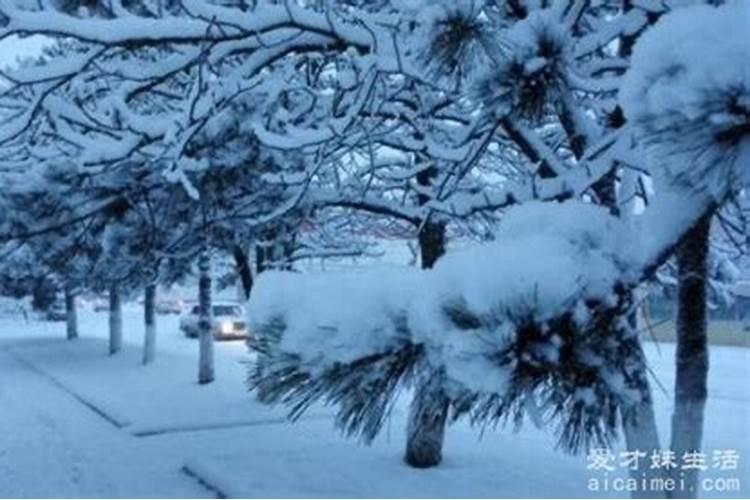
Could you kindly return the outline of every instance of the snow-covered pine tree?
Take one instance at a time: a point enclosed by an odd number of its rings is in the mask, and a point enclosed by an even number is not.
[[[416,177],[417,206],[424,207],[428,204],[443,204],[450,207],[449,211],[455,211],[455,207],[450,201],[450,195],[458,191],[459,183],[453,179],[464,179],[468,170],[472,169],[476,156],[485,150],[488,139],[492,140],[494,130],[485,131],[475,123],[464,124],[470,132],[465,134],[465,138],[453,144],[445,142],[451,127],[445,126],[432,138],[431,124],[423,127],[414,120],[409,119],[403,122],[409,125],[405,128],[406,134],[392,134],[390,122],[384,122],[381,126],[389,134],[378,138],[378,129],[370,125],[365,129],[367,133],[363,134],[359,132],[357,127],[351,127],[357,133],[353,136],[360,142],[366,141],[367,145],[371,145],[373,136],[387,146],[393,147],[407,151],[421,152],[423,148],[419,143],[425,140],[419,137],[431,137],[427,142],[427,150],[426,161],[448,166],[442,174],[433,167],[426,167],[418,166],[412,177]],[[385,211],[391,214],[407,214],[404,218],[413,224],[418,228],[419,238],[422,247],[423,265],[428,268],[442,252],[444,236],[444,224],[438,211],[431,207],[415,218],[409,210],[395,209],[393,202],[385,206],[381,203],[363,202],[361,198],[361,189],[356,189],[353,197],[337,203],[344,206],[354,205],[358,207],[377,212]],[[414,90],[408,89],[407,95],[400,89],[399,76],[390,80],[380,79],[381,84],[384,80],[400,98],[396,100],[386,99],[389,93],[383,92],[383,102],[391,107],[393,111],[389,109],[382,116],[398,116],[405,110],[400,108],[399,103],[405,103],[409,115],[414,114],[414,107],[427,116],[434,115],[436,110],[442,110],[443,116],[442,121],[453,124],[462,122],[458,118],[461,114],[461,106],[453,106],[454,96],[445,96],[446,92],[443,88],[434,89],[434,102],[430,104],[432,109],[419,110],[426,90],[429,86],[417,82],[413,84]],[[282,104],[284,111],[295,119],[291,122],[288,117],[276,124],[259,129],[261,139],[270,143],[275,147],[283,147],[286,143],[291,142],[291,147],[299,149],[304,147],[308,143],[305,139],[301,126],[305,126],[305,116],[310,124],[321,118],[314,113],[303,115],[296,113],[294,106]],[[508,122],[505,127],[513,140],[528,157],[532,162],[541,162],[546,166],[543,171],[551,172],[559,162],[542,142],[530,140],[530,131],[514,122]],[[340,102],[351,102],[350,109],[357,110],[360,105],[366,115],[371,115],[370,109],[376,108],[368,102],[357,103],[357,95],[368,95],[357,90],[364,85],[371,85],[379,81],[372,75],[367,73],[371,71],[371,66],[354,64],[355,82],[361,84],[352,86],[343,82],[337,90],[341,96],[337,98]],[[141,131],[150,137],[145,144],[150,144],[153,131],[145,130],[141,121],[135,120],[121,112],[117,115],[120,122],[125,118],[131,125],[127,131]],[[191,92],[188,97],[192,103],[190,107],[191,113],[190,119],[196,122],[192,112],[201,107],[192,105],[201,101],[201,94]],[[309,18],[314,21],[316,17],[320,17],[321,11],[313,9],[301,13],[302,24],[307,23]],[[509,189],[504,195],[504,201],[498,205],[503,206],[518,200],[518,193]],[[334,109],[333,117],[335,122],[341,123],[340,127],[347,121],[355,123],[351,118],[358,115],[353,115],[340,117],[340,113]],[[538,197],[536,186],[534,189],[525,189],[525,197]],[[482,204],[490,205],[487,192],[483,192],[479,198]],[[283,141],[284,137],[291,137],[290,132],[297,132],[300,137],[292,141]],[[404,137],[408,139],[395,142],[389,142],[387,136]],[[291,102],[290,94],[280,94],[285,98],[279,102]],[[433,457],[423,461],[423,465],[429,465],[429,462],[435,463],[437,459]],[[183,85],[182,88],[200,88],[200,85]],[[198,76],[203,73],[204,67],[199,65],[197,69]],[[446,145],[455,150],[445,154]],[[385,59],[381,61],[387,66],[393,62]],[[368,180],[367,187],[371,191],[373,183]],[[444,111],[453,107],[458,108],[450,113]],[[332,141],[333,148],[326,148],[335,151],[336,141]],[[363,18],[368,18],[372,12],[366,12]],[[418,165],[425,162],[424,153]],[[271,116],[277,120],[280,112]],[[120,125],[114,124],[119,130],[124,129]],[[285,130],[291,124],[294,128],[290,130]],[[438,426],[438,432],[442,433],[442,426]],[[389,37],[388,33],[380,31],[384,36]],[[429,401],[431,398],[421,398],[422,401]],[[377,198],[377,191],[375,196],[370,195],[370,199]],[[471,212],[473,209],[470,204],[467,211]],[[410,29],[403,36],[410,36]],[[310,67],[317,61],[312,59]],[[279,80],[273,80],[274,84],[278,84]],[[437,442],[433,438],[426,441]],[[388,87],[384,87],[386,91],[391,91]],[[348,148],[352,144],[343,144]],[[302,123],[296,118],[303,118]],[[426,412],[417,411],[418,415]],[[403,70],[399,63],[399,71]],[[555,197],[554,193],[547,196]],[[333,30],[337,31],[336,27],[332,26]],[[328,200],[323,203],[331,204]],[[356,179],[358,176],[349,176]],[[271,6],[266,6],[271,11]],[[351,136],[346,140],[351,141]],[[555,193],[560,193],[558,188]],[[198,6],[193,4],[191,8]],[[410,192],[408,186],[406,192]],[[372,177],[373,172],[368,176]]]
[[[93,199],[85,189],[86,176],[78,172],[63,160],[39,163],[22,174],[7,171],[4,180],[4,194],[9,205],[13,209],[7,215],[4,239],[19,248],[24,248],[32,254],[34,260],[60,283],[61,300],[64,301],[66,313],[66,337],[70,340],[78,338],[78,325],[76,305],[76,295],[89,284],[91,270],[99,254],[99,248],[90,227],[96,226],[97,200]]]
[[[666,235],[662,234],[663,238],[655,238],[659,243],[643,250],[638,250],[635,255],[640,254],[649,257],[640,260],[640,266],[636,267],[636,275],[642,276],[649,275],[657,265],[664,261],[664,256],[673,251],[677,240],[684,240],[684,236],[689,233],[693,223],[700,220],[708,212],[712,211],[715,205],[726,197],[728,188],[724,182],[719,182],[719,192],[712,191],[707,198],[701,189],[697,194],[693,192],[693,186],[686,192],[695,198],[695,202],[691,207],[686,218],[678,226],[678,230]],[[327,396],[337,401],[343,398],[343,392],[349,388],[349,383],[356,385],[356,380],[347,368],[353,369],[357,361],[347,364],[340,361],[333,361],[332,372],[328,372],[314,381],[302,378],[307,387],[310,387],[310,393],[300,387],[289,387],[297,384],[294,377],[289,377],[283,392],[278,398],[292,404],[295,412],[309,403],[311,398],[316,397],[311,394],[316,392],[316,396],[325,397]],[[742,165],[734,166],[736,157],[746,155],[744,143],[747,132],[746,118],[743,118],[742,107],[732,109],[731,105],[721,110],[728,110],[727,123],[723,120],[708,137],[721,138],[732,134],[731,141],[726,152],[727,156],[724,161],[712,166],[712,173],[724,171],[732,175],[724,176],[731,179],[740,175]],[[353,418],[352,414],[355,410],[371,412],[372,408],[364,409],[361,404],[352,408],[353,402],[348,400],[341,405],[340,424],[349,431],[363,432],[367,438],[371,429],[358,423],[366,419],[360,415]],[[664,208],[671,208],[674,212],[674,205],[677,203],[669,192],[660,194],[663,198],[661,207],[657,209],[651,208],[648,216],[644,216],[639,222],[642,228],[652,230],[656,228],[651,226],[654,222],[654,214]],[[281,311],[289,312],[282,305],[273,303],[273,299],[264,306],[268,306],[268,311],[275,311],[275,315],[267,316],[271,330],[278,335]],[[661,188],[668,192],[675,187],[685,187],[681,179],[684,173],[663,175],[657,167],[656,171],[659,176],[667,178],[667,182],[661,184]],[[304,357],[298,353],[296,354],[302,358],[296,360],[288,354],[277,359],[284,368],[286,376],[290,376],[290,366],[296,363],[300,366],[304,365]],[[474,327],[481,325],[481,321],[461,313],[457,315],[461,322]],[[380,379],[368,381],[390,391],[393,384],[392,380],[387,381]],[[371,357],[363,357],[358,360],[362,362],[366,359],[381,366],[383,362],[383,357],[372,354]],[[333,317],[325,317],[321,324],[328,325],[344,319],[337,319]],[[719,87],[729,88],[733,85],[731,81],[718,82]],[[377,422],[381,421],[381,416],[376,411],[371,419]],[[412,373],[408,370],[395,372],[401,377],[406,373]],[[398,356],[392,356],[393,363],[402,362]],[[261,381],[266,384],[272,383],[267,376]],[[330,383],[330,393],[323,388]],[[668,62],[669,58],[659,58],[659,60]],[[377,408],[382,408],[388,405],[381,404]],[[393,332],[399,331],[394,325]],[[665,145],[670,148],[673,153],[675,149]],[[268,293],[274,296],[274,291]],[[620,311],[615,317],[623,313]],[[297,330],[296,334],[303,334]],[[731,56],[737,58],[738,54]],[[633,273],[633,268],[628,272]],[[671,144],[669,141],[664,144]],[[394,312],[393,316],[398,317]],[[355,376],[360,377],[361,373]],[[572,435],[579,435],[577,432]],[[300,392],[295,392],[296,388]],[[356,420],[352,424],[352,419]],[[662,229],[661,233],[666,232]],[[725,118],[720,116],[716,118]],[[298,373],[298,377],[302,375]]]
[[[438,77],[458,75],[460,86],[463,79],[475,87],[473,95],[484,107],[484,112],[528,160],[538,165],[536,176],[548,179],[558,177],[567,168],[581,168],[593,149],[618,135],[623,120],[612,119],[618,112],[613,101],[625,48],[647,24],[648,19],[631,6],[562,3],[547,7],[520,4],[518,9],[473,3],[446,5],[433,22],[428,35],[428,44],[424,57]],[[615,213],[619,212],[615,182],[620,166],[616,156],[605,168],[599,179],[591,185],[591,195]],[[651,436],[656,436],[653,414],[648,412],[651,403],[646,401],[640,423],[652,427]],[[551,129],[557,134],[558,148],[546,146]],[[476,75],[475,66],[494,66],[493,72]],[[658,449],[658,440],[650,440],[646,449]],[[616,43],[620,50],[607,49]]]
[[[274,148],[307,151],[313,160],[295,180],[303,194],[329,163],[318,160],[333,158],[348,148],[382,145],[425,155],[427,161],[452,166],[429,185],[437,188],[421,211],[397,206],[414,221],[432,220],[434,213],[455,216],[502,208],[531,199],[565,199],[582,195],[601,179],[609,177],[592,192],[602,202],[611,194],[613,163],[628,163],[629,137],[616,131],[590,134],[585,117],[610,115],[617,122],[615,101],[599,98],[617,91],[616,76],[628,66],[611,52],[617,38],[632,40],[665,5],[646,3],[620,16],[620,3],[599,3],[600,16],[585,2],[559,2],[550,9],[578,39],[572,51],[576,64],[560,64],[555,24],[546,23],[537,1],[476,6],[484,15],[466,17],[470,30],[448,30],[448,37],[438,37],[438,48],[456,46],[441,42],[487,40],[484,22],[506,23],[508,19],[541,21],[541,37],[522,37],[510,52],[509,64],[485,64],[520,76],[499,81],[518,83],[507,89],[489,77],[484,109],[499,109],[500,128],[460,105],[477,100],[414,73],[414,58],[424,47],[413,34],[445,19],[417,8],[403,13],[386,2],[341,7],[256,2],[252,16],[238,15],[235,6],[184,0],[185,10],[165,12],[145,23],[144,16],[114,13],[105,36],[95,20],[83,17],[74,23],[62,22],[36,2],[17,2],[2,12],[4,32],[44,33],[77,40],[80,45],[66,56],[65,71],[49,69],[8,75],[23,98],[46,115],[75,143],[90,144],[95,136],[99,142],[82,156],[84,166],[109,164],[123,152],[161,160],[152,164],[167,167],[173,179],[183,182],[191,170],[202,167],[186,159],[184,145],[218,113],[240,98],[271,104],[245,121],[262,143]],[[107,82],[78,116],[87,132],[64,126],[72,110],[59,105],[59,89],[76,88],[84,78],[96,82],[95,74]],[[316,86],[301,86],[289,74],[324,75],[339,53],[345,55],[354,70],[349,85],[315,95]],[[500,188],[488,192],[486,184],[463,185],[477,158],[494,157],[521,169],[505,172]],[[14,143],[20,132],[40,123],[39,115],[18,114],[7,121],[0,132],[0,144]],[[414,89],[421,98],[429,87],[437,98],[432,113],[425,114],[400,97]],[[648,246],[633,253],[653,256],[629,268],[635,269],[664,261],[656,251],[669,253],[670,244]],[[530,117],[538,119],[540,110],[560,123],[561,127],[531,127],[524,121]],[[376,190],[375,197],[389,202],[372,205],[382,213],[394,213],[392,200]],[[447,116],[451,126],[443,128],[422,121],[424,116]],[[372,198],[364,190],[351,190],[359,194],[339,204],[347,207]],[[463,325],[477,325],[469,313],[453,315]],[[505,24],[519,32],[535,27],[533,22]],[[583,71],[566,74],[562,80],[556,70],[568,67]],[[659,228],[667,240],[677,241],[676,234]],[[165,103],[154,97],[166,93],[174,99]],[[302,36],[289,38],[286,29],[297,29]],[[169,30],[180,16],[180,33]],[[509,120],[508,110],[520,113],[519,119]],[[263,39],[280,40],[279,44],[258,43]],[[326,203],[326,197],[315,192],[316,201]],[[377,178],[377,168],[371,168],[369,179]],[[404,162],[421,170],[422,162]],[[366,98],[375,95],[382,97],[373,103]],[[90,106],[98,100],[111,106]],[[97,51],[102,47],[128,50]],[[310,101],[320,104],[322,108],[310,108]],[[315,98],[298,97],[311,91]],[[404,351],[414,357],[419,349]],[[399,319],[397,331],[406,331]],[[686,209],[686,218],[696,214]]]

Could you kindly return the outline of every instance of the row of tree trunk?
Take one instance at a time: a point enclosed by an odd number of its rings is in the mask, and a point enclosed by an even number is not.
[[[199,320],[198,324],[199,332],[199,357],[198,384],[205,384],[211,383],[215,377],[213,347],[212,314],[211,293],[212,281],[210,273],[210,258],[207,252],[203,252],[199,259]],[[145,330],[142,355],[142,364],[147,365],[153,363],[156,358],[157,327],[156,314],[157,285],[153,283],[145,286],[144,305],[144,318]],[[109,331],[108,354],[115,355],[122,349],[123,333],[122,300],[121,291],[115,283],[109,287]],[[76,296],[72,287],[66,287],[65,294],[66,320],[66,339],[73,340],[78,339],[78,327],[76,301]]]

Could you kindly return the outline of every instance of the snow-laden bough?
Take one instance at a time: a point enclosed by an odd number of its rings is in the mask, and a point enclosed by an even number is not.
[[[620,99],[628,121],[636,130],[639,137],[646,145],[651,172],[662,185],[709,193],[720,200],[729,189],[747,184],[750,160],[750,43],[747,36],[750,23],[750,2],[736,1],[722,7],[696,6],[677,10],[663,19],[656,27],[644,34],[635,47],[631,65],[620,92]]]
[[[400,389],[422,373],[440,373],[455,417],[468,414],[475,423],[496,423],[510,417],[519,424],[524,415],[553,420],[559,428],[561,445],[574,451],[594,442],[603,443],[613,437],[627,408],[644,397],[643,361],[634,332],[622,318],[631,307],[629,294],[617,292],[619,221],[599,207],[579,202],[528,204],[510,211],[498,232],[498,242],[447,256],[431,271],[392,269],[356,273],[317,275],[266,273],[258,280],[249,313],[260,363],[250,370],[249,380],[267,402],[282,402],[292,407],[292,416],[298,416],[316,400],[339,406],[338,425],[347,432],[371,440],[377,435]]]
[[[356,274],[316,276],[273,273],[261,277],[250,304],[250,322],[257,337],[251,343],[259,350],[258,363],[249,371],[249,382],[266,402],[289,404],[295,418],[317,401],[338,406],[337,423],[345,432],[371,441],[380,430],[400,389],[423,374],[438,375],[455,417],[467,415],[477,424],[530,420],[555,425],[563,449],[575,451],[609,443],[626,420],[636,418],[635,406],[648,396],[645,365],[635,329],[627,319],[633,311],[632,290],[666,260],[693,225],[723,202],[729,194],[746,186],[750,171],[750,69],[737,61],[750,61],[745,29],[750,19],[750,3],[738,2],[719,8],[691,7],[671,13],[640,40],[620,99],[629,122],[647,149],[651,172],[656,180],[657,196],[643,214],[624,222],[596,206],[577,201],[525,204],[507,212],[498,230],[496,242],[446,256],[430,271],[392,270]]]

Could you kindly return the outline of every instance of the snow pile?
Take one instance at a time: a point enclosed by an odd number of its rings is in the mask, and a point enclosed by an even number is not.
[[[614,281],[618,275],[615,258],[617,221],[601,207],[580,202],[550,203],[535,202],[522,205],[510,211],[504,219],[496,236],[497,242],[448,255],[438,262],[410,316],[410,329],[414,334],[414,341],[427,345],[431,363],[445,368],[449,377],[476,392],[504,392],[508,367],[487,360],[517,340],[518,332],[525,327],[552,321],[570,311],[577,311],[575,321],[582,325],[591,319],[586,302],[615,306],[616,298],[613,294]],[[552,331],[548,342],[541,348],[543,357],[558,359],[560,342]]]
[[[284,402],[297,415],[318,398],[339,406],[338,425],[350,434],[360,434],[370,441],[378,431],[401,384],[413,382],[413,375],[427,371],[445,373],[446,388],[456,415],[470,413],[475,422],[492,423],[508,417],[521,418],[534,405],[536,414],[556,420],[562,446],[575,452],[594,440],[600,444],[614,436],[624,407],[638,401],[645,382],[640,378],[642,361],[634,333],[620,319],[629,306],[629,294],[617,291],[619,222],[600,207],[576,201],[561,203],[528,203],[509,211],[497,235],[498,242],[444,257],[432,271],[390,270],[356,274],[324,275],[266,274],[259,282],[250,302],[250,322],[259,338],[253,343],[262,355],[249,380],[269,402]]]
[[[277,320],[284,323],[284,333],[280,340],[280,349],[286,352],[297,353],[302,361],[313,367],[336,363],[349,363],[366,356],[387,351],[403,337],[403,324],[416,293],[417,278],[422,272],[411,268],[390,268],[384,267],[361,272],[320,273],[300,274],[290,272],[270,271],[260,275],[248,307],[249,324],[252,331],[264,331]]]
[[[750,159],[750,65],[750,46],[746,32],[750,24],[750,1],[733,1],[721,7],[696,6],[674,10],[640,38],[635,48],[631,65],[620,93],[620,100],[630,123],[634,124],[652,154],[652,169],[658,181],[708,193],[720,200],[736,181],[747,183]]]

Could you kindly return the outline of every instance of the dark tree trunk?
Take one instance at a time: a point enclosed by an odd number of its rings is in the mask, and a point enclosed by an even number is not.
[[[58,292],[57,288],[52,281],[45,277],[42,277],[35,280],[32,291],[32,308],[36,311],[45,311],[55,302]]]
[[[122,312],[120,292],[116,285],[109,286],[109,354],[113,355],[120,351],[122,346]]]
[[[707,379],[709,367],[709,361],[707,341],[707,309],[706,304],[709,239],[712,213],[707,213],[691,229],[677,250],[678,276],[677,346],[676,359],[675,398],[672,419],[672,431],[671,448],[680,459],[685,452],[701,451],[704,415],[707,393]],[[677,496],[695,498],[698,493],[698,473],[696,469],[681,470],[675,469],[676,480],[683,473],[686,491],[680,491]]]
[[[213,382],[215,377],[214,372],[214,365],[213,344],[211,291],[212,283],[210,272],[210,258],[207,251],[203,250],[199,258],[199,319],[198,323],[199,335],[199,361],[198,384],[207,384]]]
[[[240,245],[234,245],[233,250],[233,256],[238,275],[239,275],[245,300],[249,300],[254,280],[247,253],[245,251]]]
[[[416,382],[414,395],[410,407],[408,421],[406,450],[404,459],[407,464],[414,467],[425,468],[438,465],[442,459],[442,450],[449,407],[449,401],[443,387],[444,376],[440,371],[429,370]],[[428,222],[423,225],[419,234],[419,238],[422,266],[426,269],[432,267],[440,256],[445,253],[445,226],[441,223],[432,223]]]
[[[256,273],[259,274],[265,271],[267,263],[266,262],[266,249],[263,243],[255,245],[256,263]]]
[[[420,250],[421,266],[424,269],[429,269],[433,267],[435,263],[445,252],[446,227],[444,222],[440,221],[432,220],[428,218],[419,226],[418,238]],[[420,171],[416,177],[417,182],[421,187],[426,188],[430,186],[437,175],[437,171],[434,166]],[[426,195],[420,193],[417,197],[418,205],[422,206],[429,202],[430,198]]]
[[[428,370],[416,383],[408,419],[406,449],[404,459],[407,464],[414,467],[425,468],[438,465],[442,459],[442,450],[449,407],[449,401],[443,387],[444,376],[441,371]],[[421,225],[418,236],[422,269],[430,269],[445,252],[445,222],[428,220]],[[437,172],[431,168],[420,172],[416,178],[420,186],[429,186]],[[419,203],[424,204],[429,200],[420,194]]]
[[[66,338],[69,340],[74,340],[78,338],[78,324],[77,320],[76,297],[75,293],[72,287],[66,285],[65,292],[66,324]]]
[[[407,431],[407,445],[404,460],[408,465],[419,468],[424,468],[436,466],[441,462],[446,423],[449,406],[449,400],[443,388],[444,377],[441,371],[431,370],[416,384],[414,396],[410,406]]]
[[[155,359],[156,353],[156,284],[151,284],[146,286],[145,290],[144,305],[144,315],[145,331],[143,351],[142,362],[145,365],[152,363]]]
[[[422,269],[429,269],[433,267],[435,263],[445,252],[445,224],[442,222],[435,222],[427,221],[422,226],[418,234],[421,262]]]

